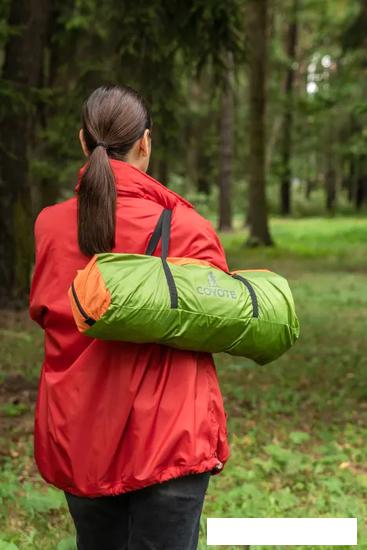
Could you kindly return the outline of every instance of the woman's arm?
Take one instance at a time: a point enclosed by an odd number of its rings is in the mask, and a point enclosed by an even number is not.
[[[35,222],[34,228],[35,250],[35,261],[30,291],[29,312],[31,319],[38,323],[44,329],[44,315],[47,310],[47,299],[54,274],[54,267],[49,253],[50,249],[49,239],[47,237],[47,227],[45,223],[45,212],[48,208],[44,208],[39,214]]]

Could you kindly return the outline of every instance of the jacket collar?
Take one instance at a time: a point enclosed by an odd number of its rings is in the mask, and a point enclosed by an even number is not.
[[[161,205],[165,208],[173,208],[179,203],[184,204],[192,208],[192,204],[173,191],[169,189],[153,178],[132,165],[126,162],[113,159],[109,159],[110,164],[115,176],[116,187],[117,195],[124,197],[134,197],[148,199]],[[78,181],[74,191],[77,193],[81,180],[82,175],[87,167],[87,163],[79,170]]]

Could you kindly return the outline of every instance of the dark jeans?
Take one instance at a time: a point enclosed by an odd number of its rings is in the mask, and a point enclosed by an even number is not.
[[[205,494],[210,480],[210,471],[199,474],[187,475],[116,496],[111,496],[94,498],[80,497],[65,493],[70,512],[75,524],[77,535],[77,550],[197,550],[200,520]]]

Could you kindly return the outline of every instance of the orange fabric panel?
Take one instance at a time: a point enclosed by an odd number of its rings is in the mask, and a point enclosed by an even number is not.
[[[186,257],[168,257],[167,260],[169,262],[178,265],[184,265],[191,264],[212,267],[218,269],[218,267],[209,261]]]
[[[80,303],[88,316],[95,320],[99,320],[104,314],[110,305],[111,301],[110,293],[103,279],[97,264],[97,256],[94,256],[84,270],[78,270],[77,275],[74,281],[74,288]],[[83,332],[89,328],[74,299],[71,288],[68,295],[72,297],[72,308],[79,331]],[[85,290],[88,279],[88,298],[86,295]]]
[[[242,270],[237,270],[230,272],[233,274],[244,272],[268,272],[271,270],[265,269],[240,269]]]
[[[77,327],[80,332],[85,332],[83,331],[87,330],[88,326],[85,321],[85,320],[76,304],[73,296],[71,286],[68,292],[68,293],[73,314]]]

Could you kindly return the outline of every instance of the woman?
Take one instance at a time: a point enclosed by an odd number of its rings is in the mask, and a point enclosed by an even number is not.
[[[222,247],[211,225],[196,212],[190,203],[146,174],[151,150],[151,118],[143,99],[132,89],[115,86],[96,89],[84,104],[79,139],[88,163],[81,170],[73,198],[43,209],[35,222],[36,260],[30,296],[30,315],[45,330],[45,357],[41,373],[35,418],[35,459],[41,474],[46,481],[63,490],[76,527],[78,550],[146,549],[189,550],[197,548],[200,515],[210,475],[220,473],[229,455],[225,413],[213,359],[210,354],[176,350],[154,344],[141,345],[92,339],[78,332],[70,308],[68,290],[77,271],[85,266],[93,254],[106,251],[144,254],[163,207],[173,209],[169,255],[192,257],[209,261],[223,269],[228,269]]]

